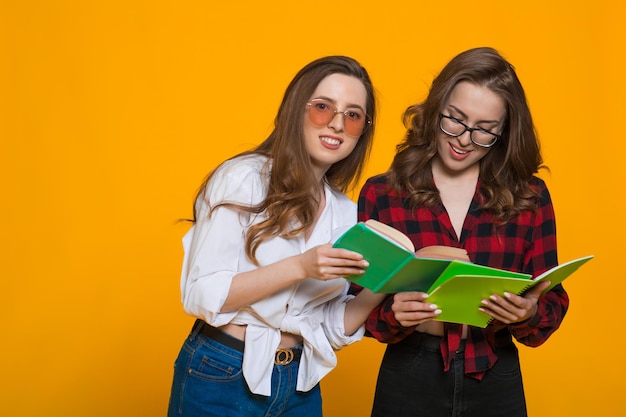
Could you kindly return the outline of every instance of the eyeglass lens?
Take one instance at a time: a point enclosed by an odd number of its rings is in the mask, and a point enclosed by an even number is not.
[[[497,135],[486,130],[478,128],[471,128],[456,119],[446,115],[442,115],[440,122],[441,129],[446,133],[457,138],[468,130],[470,131],[470,137],[473,142],[479,145],[490,146],[498,139]]]

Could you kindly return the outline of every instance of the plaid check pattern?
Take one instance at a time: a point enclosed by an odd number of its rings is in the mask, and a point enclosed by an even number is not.
[[[499,227],[490,213],[480,208],[480,194],[475,194],[464,223],[460,239],[456,235],[446,211],[442,204],[430,207],[409,208],[404,194],[390,190],[386,173],[368,179],[360,193],[358,202],[359,220],[375,219],[394,227],[409,236],[417,249],[432,245],[444,245],[464,248],[473,262],[482,265],[526,273],[536,276],[557,264],[556,231],[554,212],[549,192],[544,182],[536,177],[531,178],[531,186],[539,193],[536,212],[526,211]],[[465,374],[480,380],[484,374],[498,360],[494,350],[496,343],[496,331],[509,333],[520,343],[533,347],[542,345],[560,325],[566,313],[569,303],[568,296],[562,286],[558,285],[539,299],[537,314],[527,321],[507,326],[495,321],[484,329],[470,326],[465,351]],[[367,334],[384,343],[398,343],[416,329],[402,327],[395,319],[391,307],[393,298],[389,297],[378,307],[372,311],[366,323]],[[451,360],[461,341],[461,325],[445,323],[441,347],[444,369],[449,369]],[[358,292],[362,288],[353,285],[352,292]]]

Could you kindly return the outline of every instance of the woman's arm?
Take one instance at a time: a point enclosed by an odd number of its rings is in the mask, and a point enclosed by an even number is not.
[[[561,284],[537,298],[535,314],[525,320],[508,326],[514,337],[520,342],[529,346],[538,346],[545,342],[560,326],[566,314],[569,304],[569,298]],[[539,206],[535,216],[535,223],[533,237],[533,243],[525,258],[526,270],[524,271],[536,276],[558,264],[556,240],[556,226],[554,210],[548,190],[542,182],[542,186]]]
[[[386,298],[387,294],[376,294],[365,288],[354,298],[348,302],[344,316],[344,327],[346,335],[352,335],[362,326],[369,316],[373,309],[377,306]]]
[[[369,265],[360,254],[344,249],[333,248],[331,244],[317,246],[299,255],[292,256],[278,261],[269,265],[260,267],[250,271],[239,273],[233,277],[230,291],[222,309],[224,312],[235,311],[242,307],[268,297],[278,291],[306,278],[312,278],[322,280],[328,280],[340,278],[349,275],[359,274]],[[359,301],[351,309],[358,311],[357,307],[364,308]]]

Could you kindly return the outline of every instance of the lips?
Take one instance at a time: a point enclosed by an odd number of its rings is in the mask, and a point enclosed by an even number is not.
[[[343,141],[341,139],[333,137],[325,136],[320,136],[319,138],[321,143],[324,148],[334,151],[339,149]]]
[[[320,140],[324,143],[334,147],[339,146],[342,142],[342,140],[338,138],[336,138],[325,136],[320,136]]]
[[[463,150],[455,146],[451,143],[449,145],[451,157],[457,160],[462,160],[466,158],[471,152],[471,150]]]

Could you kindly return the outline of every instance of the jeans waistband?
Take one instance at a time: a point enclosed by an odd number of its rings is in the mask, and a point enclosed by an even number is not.
[[[191,331],[193,332],[201,334],[226,346],[236,350],[243,353],[245,344],[243,340],[238,339],[226,333],[219,329],[208,324],[202,320],[197,319]],[[299,361],[302,354],[302,346],[290,348],[280,348],[276,350],[274,362],[278,365],[286,365],[294,361]]]
[[[193,326],[192,331],[193,332],[199,333],[224,345],[240,352],[243,352],[245,344],[243,340],[238,339],[204,322],[203,320],[197,319]]]
[[[428,349],[436,349],[440,347],[442,337],[429,334],[417,331],[403,339],[408,343],[415,346],[419,345]],[[507,346],[513,343],[510,333],[507,331],[500,331],[495,333],[495,348],[501,348]],[[465,343],[466,339],[462,339],[461,349],[465,348]]]

